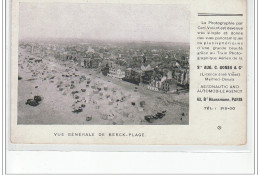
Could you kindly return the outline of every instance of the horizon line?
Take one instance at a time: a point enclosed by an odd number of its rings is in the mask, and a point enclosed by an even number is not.
[[[114,39],[116,40],[110,39],[93,39],[81,38],[77,38],[69,37],[67,38],[19,38],[18,41],[27,40],[84,40],[89,41],[110,42],[145,42],[149,43],[149,42],[166,43],[183,43],[190,44],[190,41],[164,41],[148,40],[120,40]]]

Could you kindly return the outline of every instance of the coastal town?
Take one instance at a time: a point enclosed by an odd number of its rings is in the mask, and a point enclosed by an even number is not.
[[[181,43],[128,42],[72,41],[43,41],[39,42],[35,41],[21,41],[19,45],[18,68],[19,66],[18,79],[19,83],[18,102],[22,116],[18,117],[18,123],[25,124],[37,122],[37,120],[44,124],[43,119],[39,117],[44,114],[39,114],[35,111],[29,114],[22,110],[33,110],[41,106],[50,105],[56,108],[52,111],[63,111],[48,114],[57,117],[54,122],[58,123],[65,120],[65,124],[87,124],[111,124],[115,125],[130,124],[188,124],[189,114],[189,81],[190,77],[189,68],[189,44]],[[72,115],[81,116],[71,119]],[[63,120],[59,118],[69,116]],[[39,116],[38,120],[33,114]],[[56,101],[61,101],[60,106]],[[56,94],[61,95],[58,98]]]

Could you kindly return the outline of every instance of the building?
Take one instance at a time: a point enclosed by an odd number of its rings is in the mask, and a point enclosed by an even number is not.
[[[187,69],[180,69],[180,70],[176,72],[176,78],[178,85],[184,87],[189,88],[189,70]]]
[[[153,74],[153,70],[150,65],[144,66],[143,64],[141,67],[141,75],[140,80],[141,78],[140,82],[144,84],[149,84],[151,80],[151,78]]]
[[[164,92],[171,93],[176,92],[177,90],[177,81],[173,79],[165,79],[161,80],[161,86],[160,90]]]
[[[153,70],[144,70],[146,71],[142,71],[141,78],[141,82],[144,84],[149,84],[151,80],[151,78],[153,74]]]
[[[133,68],[131,71],[131,77],[134,81],[138,82],[138,85],[140,83],[141,79],[142,71],[141,70],[137,68]]]
[[[151,81],[149,85],[146,87],[150,90],[156,91],[160,91],[159,90],[161,86],[160,82],[161,83],[159,80],[155,79],[151,79]]]
[[[132,69],[131,68],[127,68],[125,72],[125,78],[127,79],[131,79],[131,73]]]
[[[161,77],[162,76],[152,76],[151,81],[149,85],[146,87],[150,90],[157,91],[168,93],[172,93],[176,91],[177,89],[177,81],[169,77],[165,76]]]
[[[125,71],[125,78],[124,76],[123,80],[134,84],[139,85],[139,84],[141,80],[142,71],[140,69],[132,68],[127,68]]]
[[[119,65],[114,64],[110,67],[109,68],[109,73],[107,75],[115,78],[122,79],[125,77],[125,68],[123,66],[119,66]]]
[[[85,68],[95,68],[95,69],[99,67],[100,60],[95,58],[93,59],[84,57],[84,59],[83,57],[80,61],[80,65]]]

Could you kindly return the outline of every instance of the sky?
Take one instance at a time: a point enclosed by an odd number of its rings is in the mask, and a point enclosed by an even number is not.
[[[79,3],[20,3],[19,14],[19,39],[28,39],[73,38],[97,40],[128,41],[145,41],[168,42],[182,42],[189,43],[189,38],[190,22],[189,18],[190,14],[188,6],[182,5],[157,5],[123,4],[101,4]]]

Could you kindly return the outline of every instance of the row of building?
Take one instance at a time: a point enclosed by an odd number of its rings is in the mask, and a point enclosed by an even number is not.
[[[152,50],[151,53],[144,53],[149,56],[154,57],[153,59],[148,59],[143,54],[139,54],[133,53],[131,57],[133,59],[128,58],[130,53],[119,54],[118,58],[109,56],[107,51],[96,52],[90,46],[87,51],[83,49],[79,51],[73,47],[65,49],[64,47],[57,47],[54,45],[49,45],[45,47],[40,46],[36,45],[25,45],[20,46],[35,54],[41,54],[42,56],[46,55],[55,57],[63,60],[72,61],[80,65],[85,68],[96,69],[100,69],[103,75],[121,79],[125,81],[139,85],[140,84],[146,86],[149,90],[158,91],[169,92],[173,92],[177,90],[177,86],[181,86],[184,88],[189,88],[189,72],[188,57],[181,56],[181,59],[177,59],[175,54],[173,59],[171,58],[170,60],[178,60],[177,62],[171,61],[172,62],[167,62],[168,55],[162,56],[167,60],[161,60],[160,54]],[[153,62],[157,63],[157,62],[162,64],[153,64]],[[178,49],[175,53],[178,54]],[[121,60],[122,64],[119,64]],[[141,53],[143,51],[138,51]],[[127,62],[124,64],[122,63]]]
[[[104,60],[101,64],[101,60],[88,58],[81,59],[80,65],[85,68],[98,68],[102,66],[101,71],[103,75],[108,76],[115,78],[121,79],[128,82],[138,85],[142,84],[142,85],[146,86],[149,90],[157,91],[170,92],[168,93],[177,91],[177,86],[181,86],[184,88],[189,88],[189,70],[186,68],[177,67],[172,67],[172,70],[167,69],[162,71],[159,67],[153,68],[149,65],[143,65],[139,68],[128,68],[116,64],[112,61],[108,60]]]

